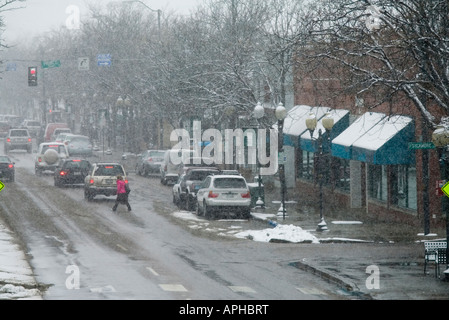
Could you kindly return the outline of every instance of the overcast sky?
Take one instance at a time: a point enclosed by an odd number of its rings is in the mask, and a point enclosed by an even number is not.
[[[88,12],[87,5],[91,3],[105,5],[111,2],[120,2],[125,0],[28,0],[24,3],[19,4],[24,7],[16,10],[3,12],[2,15],[5,19],[6,27],[2,36],[8,43],[20,41],[28,39],[32,36],[50,31],[66,25],[75,23],[74,17],[78,9],[80,16],[80,22]],[[178,13],[189,13],[190,9],[195,8],[198,4],[204,2],[201,0],[140,0],[149,7],[155,10],[170,11],[174,10]],[[140,6],[137,2],[134,6]],[[141,7],[145,10],[144,6]]]

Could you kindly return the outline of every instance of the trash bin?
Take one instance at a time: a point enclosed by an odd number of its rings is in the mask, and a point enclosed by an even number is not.
[[[253,183],[248,183],[249,191],[250,189],[251,201],[251,207],[255,207],[259,196],[264,203],[265,205],[264,190],[264,186],[262,183],[260,187],[259,188],[259,183],[257,182]]]

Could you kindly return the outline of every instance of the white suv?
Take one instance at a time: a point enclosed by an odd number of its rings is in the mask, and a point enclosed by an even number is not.
[[[44,171],[49,170],[54,172],[56,168],[59,164],[61,160],[69,157],[69,154],[66,145],[62,143],[52,142],[48,142],[44,143],[40,143],[38,151],[35,159],[35,175],[41,175]]]
[[[205,178],[198,191],[197,192],[197,215],[203,215],[207,218],[213,218],[218,211],[224,212],[228,212],[232,214],[237,213],[246,218],[250,218],[251,197],[250,190],[244,177],[236,175],[212,175]]]
[[[84,197],[89,201],[93,200],[96,195],[102,195],[109,196],[116,195],[117,187],[117,176],[121,175],[125,181],[125,183],[129,183],[128,182],[126,174],[124,167],[119,163],[109,163],[94,163],[84,181]]]

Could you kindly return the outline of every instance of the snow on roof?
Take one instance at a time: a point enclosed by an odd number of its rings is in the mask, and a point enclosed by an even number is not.
[[[344,109],[331,109],[330,111],[329,109],[330,115],[333,119],[335,124],[347,114],[349,113],[349,111]],[[322,123],[322,118],[318,120],[316,129],[314,130],[313,135],[313,139],[318,139],[319,137],[319,130],[320,128],[323,134],[325,131],[325,129]],[[311,138],[310,133],[308,130],[301,135],[301,139],[306,139],[310,140]]]
[[[367,112],[359,118],[354,121],[350,126],[334,139],[332,141],[333,144],[336,144],[349,147],[353,145],[357,140],[368,132],[371,128],[382,120],[386,115],[382,113],[371,112]]]
[[[413,120],[409,117],[405,116],[396,115],[394,116],[390,116],[384,117],[381,121],[376,124],[365,134],[352,144],[353,147],[361,147],[368,150],[378,150],[382,146],[401,130],[407,126]]]
[[[283,133],[294,136],[299,136],[304,133],[307,129],[305,122],[310,113],[314,113],[317,119],[321,119],[330,108],[326,107],[313,107],[305,105],[298,105],[288,111],[287,116],[284,121]]]

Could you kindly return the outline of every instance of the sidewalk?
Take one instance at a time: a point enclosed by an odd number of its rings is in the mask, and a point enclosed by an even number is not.
[[[329,231],[316,231],[320,217],[318,199],[303,199],[301,204],[301,196],[292,190],[288,190],[289,196],[286,206],[287,215],[284,221],[282,214],[277,212],[280,206],[280,197],[279,189],[265,191],[265,210],[257,209],[258,213],[263,211],[267,218],[281,224],[298,226],[312,234],[319,239],[319,243],[305,244],[299,244],[298,254],[300,258],[290,264],[315,274],[341,287],[340,293],[358,299],[395,300],[449,299],[449,282],[445,281],[443,272],[440,279],[435,277],[435,266],[431,262],[427,268],[428,273],[424,275],[424,246],[423,241],[439,239],[446,240],[445,230],[431,230],[433,236],[424,236],[422,228],[413,226],[394,223],[380,222],[363,210],[347,210],[333,209],[331,213],[324,203],[323,215]],[[444,265],[439,267],[442,273],[446,268]]]
[[[11,232],[0,220],[0,300],[41,300],[41,294],[38,283],[36,281],[32,270],[21,247],[16,243],[13,232]]]

